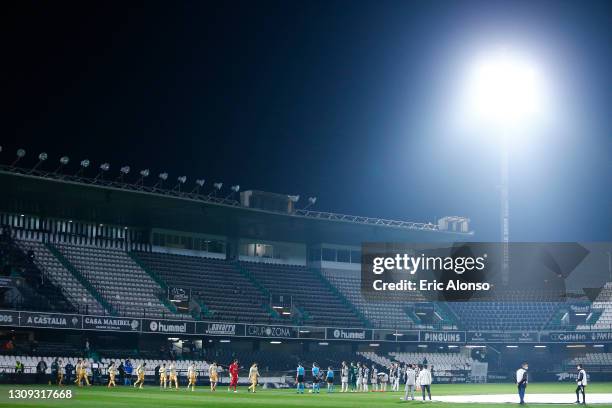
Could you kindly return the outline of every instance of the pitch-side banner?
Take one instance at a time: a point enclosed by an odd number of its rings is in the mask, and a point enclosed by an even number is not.
[[[290,326],[266,325],[246,325],[246,336],[251,337],[279,338],[298,338],[298,327]]]
[[[141,320],[133,318],[124,318],[108,316],[83,316],[83,329],[90,330],[113,331],[137,332],[141,330]]]
[[[357,329],[327,328],[326,331],[326,338],[329,340],[372,340],[372,330],[362,329]]]
[[[82,315],[73,315],[54,313],[50,314],[48,313],[20,312],[20,321],[19,326],[24,327],[49,328],[66,329],[82,329]]]
[[[142,319],[142,332],[168,334],[195,334],[195,322],[191,321],[180,321],[157,319]]]
[[[466,333],[462,331],[420,331],[420,342],[441,343],[465,343]]]
[[[466,332],[466,341],[469,342],[492,343],[534,343],[539,341],[539,337],[538,332],[491,332],[471,331]]]
[[[230,323],[210,322],[196,322],[196,334],[199,334],[215,336],[236,336],[241,337],[245,336],[245,324]]]
[[[19,322],[19,312],[15,311],[0,311],[0,326],[18,326]]]
[[[608,332],[597,331],[585,332],[575,331],[577,332],[565,331],[552,331],[554,332],[540,333],[540,342],[565,343],[585,343],[608,342],[612,342],[612,331]]]

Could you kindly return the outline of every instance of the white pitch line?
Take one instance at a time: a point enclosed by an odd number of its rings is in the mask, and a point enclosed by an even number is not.
[[[519,399],[518,394],[494,394],[490,395],[465,395],[443,396],[434,397],[432,400],[440,402],[467,403],[518,403]],[[574,404],[577,395],[568,393],[566,394],[530,394],[527,392],[525,399],[525,403],[561,403]],[[588,388],[586,398],[587,404],[591,404],[612,403],[612,394],[588,394]]]

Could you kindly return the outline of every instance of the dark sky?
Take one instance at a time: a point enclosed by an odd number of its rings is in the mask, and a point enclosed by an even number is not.
[[[554,69],[559,98],[572,114],[570,124],[540,137],[536,147],[514,146],[511,161],[511,237],[518,241],[612,240],[612,75],[612,12],[609,2],[547,1],[358,1],[90,2],[3,2],[1,77],[4,103],[0,163],[10,163],[18,146],[29,151],[23,165],[33,165],[40,150],[50,154],[49,170],[63,153],[74,159],[67,171],[75,172],[78,161],[88,157],[95,165],[109,160],[113,172],[126,163],[136,170],[149,167],[154,175],[167,170],[171,177],[205,178],[209,186],[215,181],[275,192],[318,196],[317,209],[425,222],[444,215],[468,215],[480,240],[495,240],[499,233],[499,157],[487,142],[460,140],[444,128],[447,85],[453,82],[453,60],[487,41],[528,45]]]

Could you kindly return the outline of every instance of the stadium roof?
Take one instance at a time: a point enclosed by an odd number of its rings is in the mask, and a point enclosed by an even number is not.
[[[4,166],[0,170],[0,187],[4,197],[0,204],[0,210],[15,213],[25,213],[50,218],[60,218],[149,229],[158,228],[214,234],[238,238],[256,238],[265,240],[316,243],[358,244],[369,241],[411,242],[452,241],[467,239],[471,234],[442,231],[435,224],[399,221],[304,210],[298,210],[290,214],[243,207],[237,201],[198,194],[158,188],[116,181],[100,180]]]

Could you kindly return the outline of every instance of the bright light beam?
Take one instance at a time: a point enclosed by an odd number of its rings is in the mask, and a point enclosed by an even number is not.
[[[519,55],[514,55],[507,51],[499,51],[480,57],[470,66],[464,91],[463,106],[467,117],[470,122],[479,126],[491,126],[497,130],[523,127],[542,114],[546,104],[546,97],[545,82],[537,66],[525,58]]]

